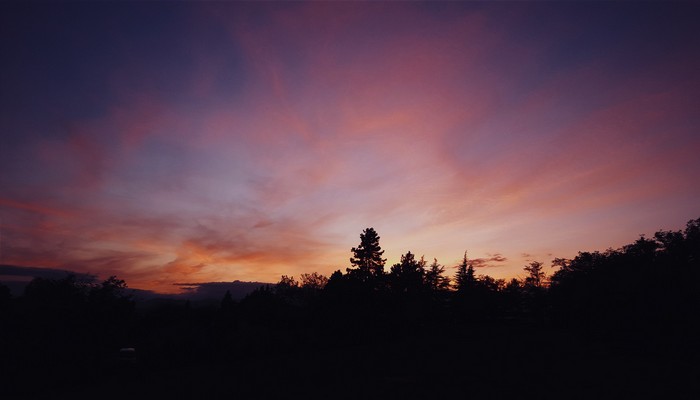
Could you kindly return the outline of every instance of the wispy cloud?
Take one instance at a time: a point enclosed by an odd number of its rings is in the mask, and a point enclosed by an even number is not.
[[[502,267],[504,262],[508,261],[508,259],[499,253],[495,254],[489,255],[489,257],[483,258],[475,258],[469,260],[471,264],[476,268],[493,267]]]
[[[695,215],[700,188],[695,182],[698,168],[695,106],[700,100],[696,44],[670,36],[658,39],[670,43],[661,57],[651,57],[646,42],[613,32],[604,45],[592,40],[579,53],[570,51],[589,30],[565,12],[547,19],[552,10],[447,4],[440,10],[417,4],[300,3],[278,8],[270,4],[214,4],[200,5],[164,24],[195,26],[190,40],[173,41],[157,34],[151,39],[162,45],[157,57],[127,35],[129,53],[105,44],[104,56],[115,61],[99,77],[109,90],[95,104],[61,108],[62,121],[21,116],[11,122],[13,135],[0,161],[2,194],[0,199],[1,263],[66,267],[101,275],[122,275],[132,286],[168,291],[178,290],[172,283],[247,280],[274,282],[282,274],[343,269],[363,227],[373,226],[379,231],[389,264],[407,250],[453,265],[467,248],[477,264],[505,277],[518,273],[522,258],[553,254],[564,257],[579,249],[614,246],[657,228],[673,229]],[[635,57],[623,57],[618,50],[628,48]],[[594,56],[596,47],[610,56]]]

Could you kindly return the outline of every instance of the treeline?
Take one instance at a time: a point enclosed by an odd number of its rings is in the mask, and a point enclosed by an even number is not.
[[[430,263],[409,251],[386,272],[378,235],[374,229],[368,227],[360,236],[360,245],[352,249],[351,268],[336,271],[328,278],[316,273],[302,274],[300,281],[284,275],[276,285],[261,288],[243,301],[239,306],[256,309],[261,315],[305,315],[328,320],[340,315],[343,320],[373,318],[378,321],[403,322],[441,319],[469,321],[518,320],[573,327],[600,332],[642,331],[695,326],[700,314],[700,219],[688,221],[685,230],[656,232],[652,238],[641,237],[636,241],[619,249],[609,249],[603,252],[581,252],[573,259],[556,258],[553,262],[554,272],[547,277],[543,263],[536,261],[524,266],[525,278],[506,280],[478,274],[465,253],[453,276],[448,276],[448,268],[434,260]],[[273,308],[286,308],[285,313]]]
[[[454,269],[406,252],[397,263],[387,268],[376,230],[368,228],[361,233],[359,246],[351,249],[350,267],[326,277],[313,271],[298,278],[283,276],[277,284],[264,286],[236,302],[228,292],[217,306],[198,307],[185,301],[165,301],[154,307],[138,308],[124,281],[112,276],[100,284],[69,276],[63,279],[36,278],[27,285],[23,296],[12,297],[7,287],[0,285],[0,357],[10,397],[30,397],[58,392],[86,398],[118,380],[122,386],[100,395],[105,398],[131,395],[136,397],[172,395],[196,398],[246,394],[279,397],[295,390],[339,390],[368,397],[417,393],[495,397],[519,395],[532,382],[528,374],[537,369],[551,373],[547,386],[532,385],[530,394],[564,392],[584,378],[590,380],[609,363],[623,377],[609,382],[610,371],[596,378],[594,385],[635,381],[640,394],[667,390],[654,384],[672,382],[686,384],[697,371],[700,304],[700,219],[690,220],[683,231],[661,231],[619,249],[579,253],[574,259],[554,259],[555,272],[547,276],[543,263],[533,262],[524,266],[525,278],[505,280],[479,274],[466,253]],[[136,358],[124,358],[119,348],[136,348]],[[507,376],[511,384],[495,389],[499,376]],[[630,394],[630,388],[622,386],[619,394]],[[639,365],[649,365],[648,371],[638,371]]]

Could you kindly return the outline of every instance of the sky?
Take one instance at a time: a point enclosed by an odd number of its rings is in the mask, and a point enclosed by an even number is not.
[[[344,270],[364,228],[375,227],[389,267],[407,250],[452,268],[466,251],[478,266],[477,273],[506,278],[524,276],[522,267],[534,259],[549,265],[553,257],[573,257],[579,252],[616,248],[661,229],[682,229],[688,220],[700,217],[700,38],[700,4],[674,2],[574,2],[226,3],[162,2],[21,4],[2,2],[0,11],[0,265],[68,270],[125,279],[131,287],[166,293],[178,292],[182,283],[233,281],[276,282],[283,275]]]

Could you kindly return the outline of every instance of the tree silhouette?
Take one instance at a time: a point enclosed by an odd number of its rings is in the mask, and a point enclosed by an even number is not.
[[[476,280],[474,268],[472,264],[468,262],[467,256],[467,252],[465,251],[463,258],[461,262],[457,267],[457,272],[455,276],[455,285],[458,292],[465,292],[475,287],[477,282]]]
[[[522,286],[520,281],[516,278],[512,278],[503,288],[501,292],[504,310],[504,311],[508,316],[512,317],[520,314],[522,307]]]
[[[389,279],[392,290],[399,293],[416,293],[420,291],[423,283],[423,278],[425,271],[425,262],[423,258],[420,260],[416,260],[414,254],[409,251],[406,254],[401,256],[400,262],[392,266]]]
[[[127,285],[125,281],[117,278],[116,276],[111,276],[99,285],[93,285],[89,291],[89,301],[93,304],[98,305],[102,307],[129,300],[130,296],[126,293]]]
[[[0,284],[0,358],[9,368],[1,374],[11,386],[9,398],[68,397],[54,388],[84,385],[94,393],[116,381],[114,355],[122,346],[139,348],[139,375],[145,379],[125,379],[113,388],[118,394],[157,392],[153,389],[137,392],[138,385],[157,384],[174,378],[195,383],[213,397],[261,397],[260,387],[275,387],[274,397],[295,397],[290,388],[310,373],[321,378],[307,385],[330,394],[357,386],[359,395],[430,394],[436,397],[532,397],[529,388],[538,386],[540,397],[565,396],[582,381],[596,393],[603,393],[610,369],[591,375],[601,364],[610,362],[617,372],[612,376],[637,388],[643,382],[694,383],[697,369],[700,304],[700,219],[690,221],[684,231],[661,231],[619,249],[579,253],[574,259],[556,259],[551,263],[559,269],[548,277],[540,261],[525,265],[526,278],[507,282],[484,275],[475,276],[475,263],[464,254],[455,277],[457,292],[449,291],[445,268],[435,260],[429,265],[409,251],[385,275],[377,236],[365,229],[359,248],[353,248],[354,269],[347,274],[336,270],[328,279],[317,273],[301,274],[299,280],[284,275],[276,285],[262,286],[235,303],[228,290],[218,310],[216,301],[183,306],[183,298],[160,299],[132,310],[120,308],[133,303],[125,282],[112,276],[100,284],[71,275],[63,279],[36,278],[27,287],[23,296],[9,299],[6,287]],[[556,365],[545,385],[532,385],[532,374],[520,374],[524,364],[534,371]],[[499,369],[513,378],[504,391],[491,371]],[[236,381],[201,378],[208,372],[227,371]],[[447,374],[441,383],[425,366],[434,365]],[[461,343],[448,352],[442,343]],[[648,387],[641,386],[635,393],[644,395]],[[363,272],[370,284],[357,279]],[[191,374],[194,364],[202,373]],[[9,308],[3,309],[3,301],[10,300]],[[511,340],[518,337],[526,346]],[[643,359],[645,368],[636,367]]]
[[[338,287],[343,286],[344,286],[344,276],[340,270],[335,270],[330,276],[325,286],[326,292],[330,291],[337,290]]]
[[[425,285],[429,290],[434,292],[448,290],[450,282],[450,278],[444,275],[445,267],[438,263],[437,259],[434,260],[425,272]]]
[[[91,311],[97,318],[106,321],[117,321],[121,322],[130,317],[134,309],[134,303],[131,295],[127,293],[127,285],[125,281],[117,278],[116,276],[111,276],[101,283],[96,285],[91,285],[87,298]]]
[[[293,276],[282,275],[280,281],[276,284],[274,288],[274,292],[278,295],[288,297],[294,297],[298,293],[300,288],[299,283],[295,280]]]
[[[524,269],[529,275],[525,279],[525,285],[528,287],[537,288],[541,288],[544,283],[545,273],[542,269],[543,263],[536,261],[534,261],[524,267]]]
[[[120,296],[124,295],[124,291],[127,289],[127,285],[125,281],[121,279],[119,279],[115,276],[111,276],[101,283],[101,289],[110,293],[116,296]]]
[[[456,292],[452,299],[452,304],[456,312],[459,317],[467,320],[482,319],[485,313],[487,300],[484,291],[480,290],[473,265],[467,258],[466,250],[460,263],[457,267],[457,271],[455,277],[455,286]]]
[[[386,259],[381,258],[384,252],[379,245],[380,238],[375,230],[371,227],[365,229],[360,236],[360,245],[351,249],[353,256],[350,260],[355,269],[348,269],[347,272],[353,275],[363,282],[367,282],[373,278],[377,278],[383,276],[384,272],[384,266]]]
[[[484,290],[490,292],[497,292],[502,290],[505,288],[506,284],[505,280],[501,279],[496,279],[488,275],[479,275],[477,279],[478,286]]]
[[[79,280],[77,276],[70,274],[64,278],[55,280],[38,277],[34,279],[25,287],[24,296],[30,306],[50,310],[54,313],[72,312],[76,310],[83,309],[86,302],[86,294],[89,288],[88,284]]]
[[[321,290],[325,287],[329,280],[327,277],[316,272],[309,273],[303,273],[300,277],[301,281],[300,283],[302,288],[312,290]]]
[[[653,238],[640,237],[634,242],[619,249],[609,249],[604,252],[580,252],[573,260],[555,259],[553,265],[561,267],[551,276],[552,286],[548,291],[554,318],[565,323],[575,325],[582,329],[589,329],[594,326],[605,327],[611,332],[619,332],[630,329],[652,336],[661,336],[660,332],[650,333],[662,327],[667,330],[675,326],[691,325],[692,316],[700,313],[700,296],[698,296],[697,283],[700,279],[700,261],[694,256],[700,247],[696,235],[699,220],[690,220],[685,231],[657,231]]]
[[[300,284],[295,280],[293,276],[282,275],[280,280],[276,285],[276,289],[279,290],[287,290],[293,288],[297,288]]]

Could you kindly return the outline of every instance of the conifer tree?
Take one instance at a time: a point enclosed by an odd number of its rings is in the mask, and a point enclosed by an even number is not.
[[[429,266],[425,273],[425,283],[429,290],[433,291],[437,291],[446,290],[449,286],[450,281],[449,277],[443,275],[446,268],[438,263],[437,259],[434,259],[433,263]]]
[[[360,245],[351,249],[353,256],[350,260],[355,269],[348,269],[348,273],[352,273],[359,277],[361,281],[367,281],[373,278],[384,276],[384,266],[386,259],[381,258],[384,252],[379,245],[380,238],[375,230],[371,227],[364,230],[360,237]]]
[[[467,252],[465,251],[463,258],[461,262],[457,267],[457,272],[455,276],[455,282],[456,288],[458,292],[463,292],[468,290],[476,285],[476,281],[475,272],[474,268],[472,264],[468,262],[467,256]]]

